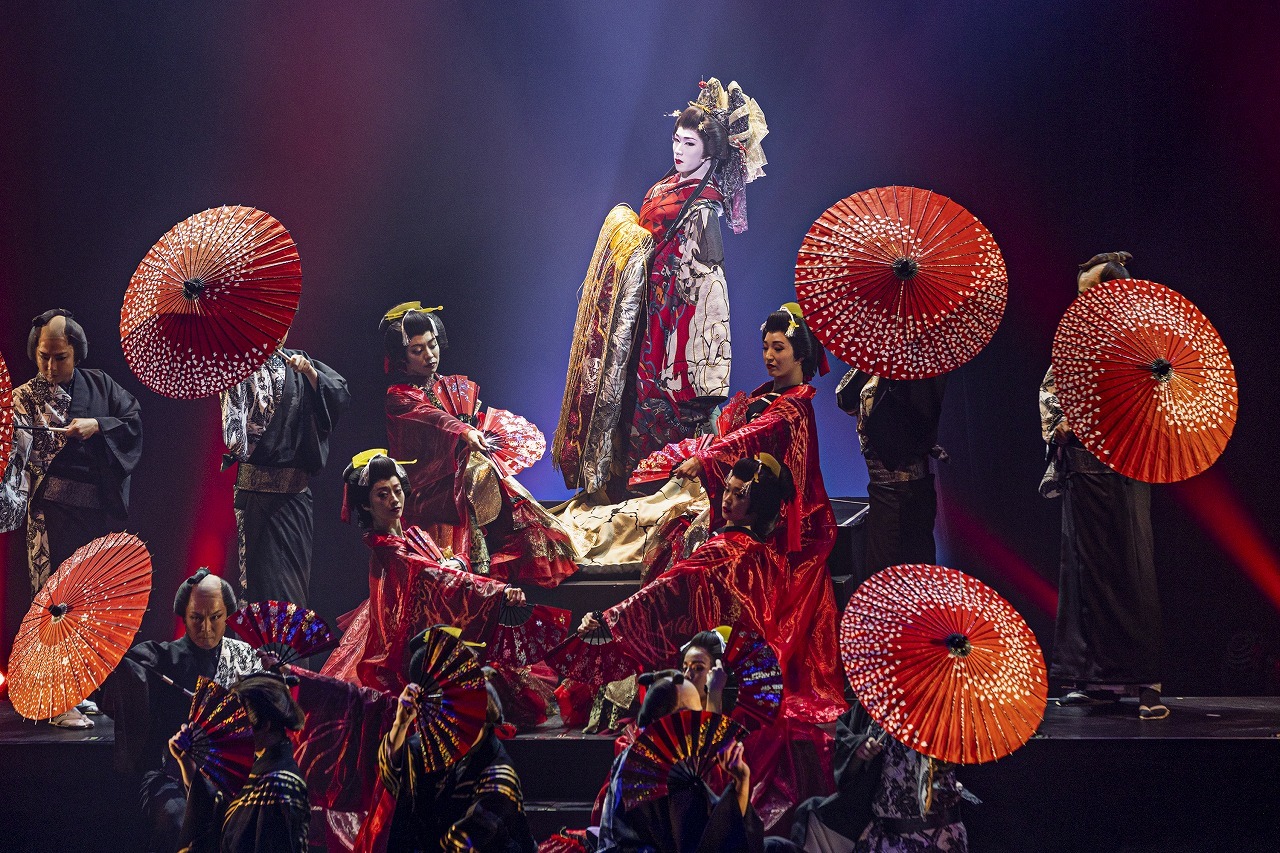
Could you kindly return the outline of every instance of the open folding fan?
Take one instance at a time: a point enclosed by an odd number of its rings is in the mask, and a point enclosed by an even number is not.
[[[544,605],[512,605],[504,603],[500,612],[497,627],[485,650],[484,661],[514,667],[525,667],[542,661],[552,649],[564,641],[570,633],[571,611]]]
[[[254,760],[254,748],[252,728],[245,708],[237,696],[211,679],[201,676],[198,680],[190,711],[190,728],[182,734],[181,745],[201,772],[223,792],[234,795],[245,784]]]
[[[432,387],[443,409],[450,414],[470,424],[474,424],[481,404],[478,384],[462,376],[447,375],[439,377]]]
[[[1047,681],[1043,656],[1032,632],[1012,605],[983,583],[958,571],[936,565],[912,564],[888,567],[866,580],[856,591],[843,615],[840,628],[840,648],[849,683],[872,718],[896,740],[925,755],[956,764],[975,764],[999,759],[1021,747],[1036,731],[1046,707]]]
[[[299,303],[302,282],[300,260],[295,243],[282,224],[265,212],[244,206],[225,206],[200,212],[175,226],[146,253],[126,289],[120,320],[121,345],[128,366],[145,386],[165,396],[189,399],[213,395],[245,379],[266,362],[286,336]]]
[[[659,718],[644,728],[630,748],[620,772],[623,804],[627,809],[665,797],[674,790],[703,784],[715,764],[718,753],[732,740],[741,740],[748,734],[744,727],[728,717],[705,711],[682,710]]]
[[[427,632],[425,643],[427,651],[418,698],[416,725],[421,742],[425,769],[429,773],[447,768],[469,751],[485,725],[487,706],[485,679],[480,665],[472,651],[460,640],[447,631],[438,629]]]
[[[1159,483],[1180,481],[1205,471],[1221,455],[1233,431],[1238,411],[1238,389],[1233,365],[1224,343],[1209,320],[1187,299],[1163,285],[1144,280],[1118,279],[1095,285],[1073,302],[1061,321],[1054,339],[1052,358],[1057,395],[1071,429],[1090,452],[1116,471],[1138,480]]]
[[[674,469],[697,453],[707,450],[715,437],[710,435],[703,435],[684,439],[679,442],[667,445],[652,453],[640,462],[629,478],[628,485],[635,486],[658,481],[664,481],[670,478]]]
[[[412,550],[419,554],[437,562],[442,562],[449,557],[440,549],[438,545],[430,535],[417,526],[404,527],[404,538]]]
[[[101,685],[130,647],[142,620],[151,587],[151,559],[144,544],[130,533],[117,532],[95,539],[75,551],[44,584],[21,623],[10,654],[9,690],[14,709],[26,719],[48,719],[70,710]]]
[[[230,625],[242,639],[255,649],[264,649],[275,655],[282,664],[288,664],[335,647],[337,643],[329,626],[316,612],[291,603],[272,600],[250,603],[228,620]]]
[[[819,341],[843,361],[876,376],[905,380],[926,378],[954,370],[976,356],[992,338],[1002,318],[1007,298],[1007,271],[999,249],[987,228],[961,205],[944,196],[913,187],[888,186],[855,193],[832,206],[811,226],[799,250],[794,281],[807,323]]]
[[[783,697],[783,681],[777,656],[762,636],[749,629],[735,627],[723,657],[723,664],[735,681],[737,689],[736,702],[730,716],[749,730],[753,731],[769,724],[776,718]]]
[[[524,418],[508,411],[490,407],[477,421],[477,428],[482,432],[489,451],[488,455],[503,476],[511,476],[530,467],[543,457],[546,450],[545,436],[536,426]]]
[[[584,634],[574,633],[545,655],[544,662],[564,678],[569,678],[594,686],[599,686],[635,675],[640,669],[639,665],[625,653],[602,620],[600,626]]]

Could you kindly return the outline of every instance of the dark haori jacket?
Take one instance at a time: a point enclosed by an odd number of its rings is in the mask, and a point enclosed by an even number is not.
[[[249,779],[234,798],[229,799],[201,774],[197,773],[189,793],[180,844],[180,853],[306,853],[310,818],[310,808],[306,787],[293,756],[291,743],[286,738],[259,754],[250,771]]]
[[[937,444],[938,430],[947,378],[947,374],[920,380],[899,380],[879,378],[872,396],[870,411],[860,417],[859,432],[865,444],[864,453],[880,460],[889,470],[896,470],[929,456]],[[872,378],[870,374],[854,369],[843,378],[837,390],[837,403],[841,409],[852,415],[861,415],[861,392]]]
[[[521,784],[507,752],[491,729],[468,753],[447,769],[428,774],[424,767],[421,740],[416,731],[409,738],[398,765],[391,760],[389,740],[384,739],[379,750],[379,774],[386,793],[396,801],[386,849],[396,851],[475,851],[479,853],[534,853],[537,849],[524,812]]]
[[[629,748],[615,760],[601,821],[600,840],[596,853],[760,853],[763,849],[763,824],[753,808],[749,806],[745,816],[740,809],[731,783],[718,798],[703,780],[686,771],[687,777],[672,784],[667,796],[624,810],[620,774],[629,753]]]

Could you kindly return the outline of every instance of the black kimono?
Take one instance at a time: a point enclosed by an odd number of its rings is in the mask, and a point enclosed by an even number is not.
[[[672,785],[668,796],[627,809],[623,807],[620,774],[629,752],[629,747],[614,761],[601,820],[599,844],[595,853],[758,853],[763,850],[763,824],[751,805],[745,815],[740,810],[732,784],[717,798],[703,780],[690,774],[685,785]]]
[[[141,457],[142,429],[139,405],[133,395],[100,370],[75,368],[71,382],[53,387],[39,375],[13,391],[14,425],[37,428],[15,430],[14,445],[0,489],[0,530],[9,531],[25,522],[31,592],[37,592],[51,573],[80,547],[101,536],[124,529],[127,522],[130,476]],[[83,442],[46,429],[64,427],[76,418],[97,419],[99,432]]]
[[[397,803],[390,828],[388,851],[475,851],[479,853],[534,853],[537,849],[525,816],[519,779],[505,749],[491,730],[465,756],[446,770],[426,774],[423,765],[421,742],[416,732],[409,737],[398,766],[391,761],[389,739],[384,738],[379,749],[379,768],[382,783]]]
[[[238,463],[234,503],[237,522],[241,591],[248,601],[279,600],[306,606],[313,542],[313,513],[309,479],[320,471],[327,461],[329,434],[350,400],[345,379],[326,365],[308,357],[319,376],[314,390],[306,377],[286,365],[286,357],[306,354],[299,350],[281,349],[250,377],[221,394],[224,439],[229,451],[224,457],[224,468]]]
[[[936,562],[934,531],[937,503],[933,474],[930,469],[930,457],[945,459],[945,452],[936,445],[947,376],[911,381],[878,378],[854,369],[845,376],[837,390],[837,402],[842,409],[858,418],[859,442],[868,470],[867,570],[870,574],[892,565]]]
[[[180,849],[184,853],[306,853],[311,810],[305,783],[294,760],[290,741],[286,738],[257,755],[245,786],[230,800],[201,774],[197,773],[188,796]]]
[[[144,641],[131,648],[100,689],[99,700],[105,713],[115,721],[115,767],[138,783],[149,835],[148,851],[175,851],[186,800],[179,769],[169,752],[167,742],[190,717],[191,698],[184,690],[194,691],[201,676],[215,680],[225,688],[234,685],[240,677],[262,668],[256,655],[248,644],[226,637],[218,648],[204,651],[185,637],[169,642]],[[175,682],[170,685],[161,675]]]

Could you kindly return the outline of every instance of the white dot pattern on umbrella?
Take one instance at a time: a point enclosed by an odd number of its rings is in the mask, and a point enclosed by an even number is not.
[[[1022,617],[999,595],[975,578],[945,567],[915,564],[889,567],[862,583],[847,607],[840,626],[840,644],[847,677],[864,708],[887,732],[912,749],[945,761],[966,764],[987,762],[1008,755],[1026,742],[1039,726],[1047,700],[1047,679],[1042,652]]]
[[[13,440],[12,381],[4,358],[0,354],[0,459],[7,463],[9,459]]]
[[[121,343],[128,366],[148,388],[166,396],[189,399],[214,395],[248,377],[270,357],[285,336],[296,311],[301,291],[301,268],[297,249],[286,228],[268,214],[250,207],[226,206],[203,211],[179,223],[155,244],[140,263],[128,286],[121,314]]]
[[[896,379],[921,379],[954,370],[976,356],[990,341],[1002,318],[1007,298],[1007,272],[999,248],[984,225],[960,205],[945,197],[922,189],[892,186],[873,189],[849,196],[828,209],[809,229],[797,256],[795,285],[807,322],[821,342],[840,359],[871,374]]]
[[[1054,341],[1052,359],[1058,398],[1072,430],[1088,450],[1113,469],[1132,478],[1155,483],[1175,482],[1205,471],[1221,455],[1233,431],[1238,411],[1238,388],[1232,361],[1214,326],[1190,301],[1166,286],[1146,280],[1120,279],[1099,284],[1077,298],[1061,320]]]

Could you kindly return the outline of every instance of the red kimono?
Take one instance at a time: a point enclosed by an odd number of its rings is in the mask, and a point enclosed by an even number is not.
[[[835,517],[824,487],[819,464],[816,425],[811,402],[816,392],[808,383],[786,389],[754,417],[747,411],[773,389],[770,383],[755,390],[749,398],[739,395],[727,405],[721,421],[731,427],[697,455],[703,467],[702,481],[710,499],[712,530],[723,524],[720,507],[724,484],[735,462],[765,451],[787,464],[794,478],[797,498],[783,507],[780,521],[766,544],[789,565],[789,572],[780,573],[767,594],[772,606],[763,632],[778,656],[784,679],[784,712],[787,717],[818,723],[834,721],[846,708],[836,635],[838,618],[826,562],[836,539]]]
[[[404,514],[405,523],[423,527],[440,546],[450,548],[453,555],[470,563],[473,541],[472,517],[467,491],[467,466],[471,455],[461,436],[474,426],[448,413],[440,404],[445,378],[439,376],[429,389],[406,383],[388,387],[386,405],[389,452],[392,458],[406,461],[411,486]],[[543,509],[511,478],[498,478],[502,507],[487,532],[491,541],[501,541],[501,547],[491,555],[490,570],[509,581],[530,581],[542,587],[554,587],[577,569],[568,535],[547,523]],[[447,377],[456,382],[466,377]]]
[[[486,641],[495,628],[507,585],[443,565],[414,550],[404,537],[369,531],[364,538],[371,551],[369,571],[370,598],[341,620],[347,623],[341,642],[322,668],[321,674],[395,694],[403,689],[408,665],[407,652],[409,640],[423,629],[440,623],[462,628],[464,640]]]

